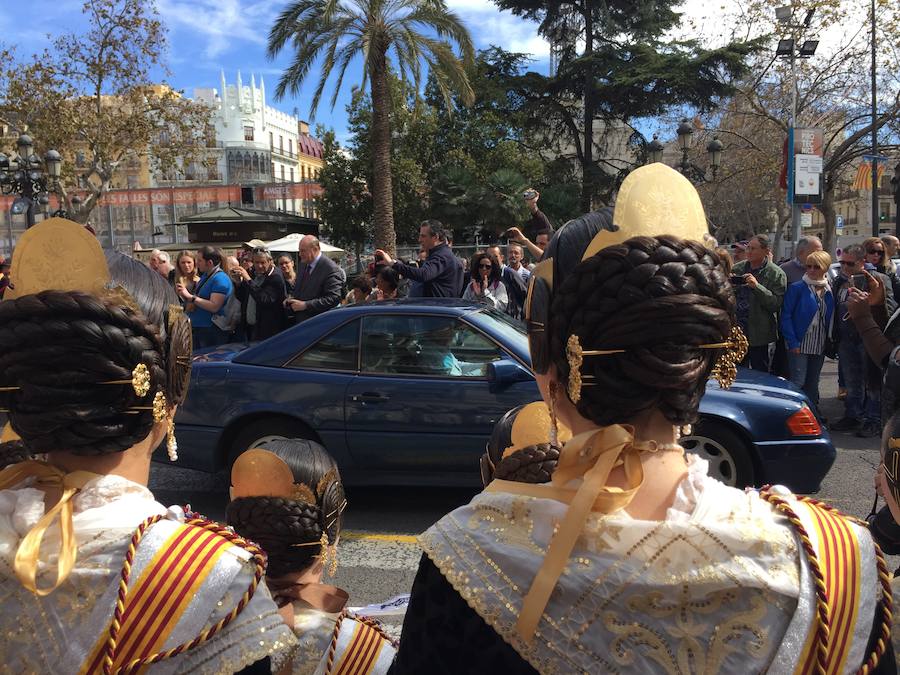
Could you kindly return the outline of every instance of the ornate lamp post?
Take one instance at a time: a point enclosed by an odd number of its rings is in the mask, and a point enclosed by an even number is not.
[[[55,150],[49,150],[42,159],[33,153],[34,148],[32,138],[23,132],[17,140],[17,153],[12,158],[0,152],[0,193],[7,195],[15,194],[19,196],[14,202],[11,210],[12,214],[26,214],[26,227],[34,226],[34,203],[45,205],[49,204],[49,193],[57,184],[61,174],[62,156]]]
[[[689,151],[692,145],[693,133],[693,127],[687,119],[683,119],[676,130],[678,146],[682,154],[680,162],[677,167],[679,171],[694,183],[701,183],[711,181],[706,176],[707,170],[697,166],[689,160]],[[709,158],[712,179],[714,181],[721,163],[725,145],[715,136],[708,144],[706,148]],[[654,135],[652,141],[646,145],[646,149],[649,162],[662,162],[664,146],[658,139],[658,135]]]
[[[663,158],[664,146],[658,139],[658,135],[654,134],[653,138],[647,147],[648,154],[650,163],[656,163],[661,162]]]

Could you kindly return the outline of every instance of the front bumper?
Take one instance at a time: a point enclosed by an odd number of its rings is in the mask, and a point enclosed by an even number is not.
[[[762,474],[759,484],[781,484],[798,494],[810,494],[818,492],[825,477],[836,459],[836,450],[830,438],[825,435],[820,437],[808,439],[793,439],[774,441],[760,441],[755,443],[760,461]]]

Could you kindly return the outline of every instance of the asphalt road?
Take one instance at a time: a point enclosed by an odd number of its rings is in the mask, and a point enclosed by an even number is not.
[[[420,554],[414,537],[447,512],[471,499],[475,490],[422,488],[350,488],[348,492],[348,509],[345,517],[344,532],[339,548],[339,568],[334,582],[349,592],[353,607],[379,602],[410,590]],[[874,498],[872,479],[879,457],[879,439],[860,439],[851,434],[834,433],[833,438],[837,448],[837,459],[816,497],[828,502],[847,514],[865,518]],[[211,517],[222,519],[227,501],[227,477],[223,474],[213,475],[156,464],[151,475],[151,488],[162,503],[190,503],[194,509]],[[836,400],[836,362],[827,362],[822,375],[822,411],[828,419],[837,420],[843,412],[843,404]],[[900,557],[889,560],[892,570],[900,564]]]

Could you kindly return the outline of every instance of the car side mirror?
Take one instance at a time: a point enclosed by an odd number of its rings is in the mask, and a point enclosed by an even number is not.
[[[520,382],[532,381],[534,379],[533,374],[514,361],[509,359],[502,359],[488,364],[487,369],[487,377],[494,388],[504,388]]]

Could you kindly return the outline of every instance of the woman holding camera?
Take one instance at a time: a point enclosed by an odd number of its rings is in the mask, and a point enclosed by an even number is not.
[[[806,271],[802,279],[789,286],[785,298],[781,318],[781,328],[788,352],[788,362],[791,381],[803,390],[817,408],[819,404],[819,379],[825,356],[826,344],[832,323],[834,311],[834,298],[825,276],[831,264],[831,256],[822,250],[808,254],[805,265]]]

